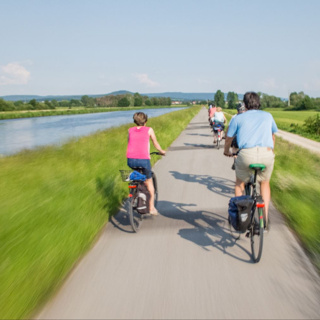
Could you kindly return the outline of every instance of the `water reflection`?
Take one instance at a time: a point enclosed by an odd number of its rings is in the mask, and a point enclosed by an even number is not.
[[[78,137],[90,134],[96,131],[118,126],[128,123],[132,123],[132,117],[135,112],[140,111],[147,113],[149,118],[154,117],[178,110],[182,108],[164,108],[162,109],[151,109],[124,111],[118,111],[102,113],[74,115],[42,117],[20,119],[4,120],[0,120],[0,155],[10,155],[18,152],[24,149],[31,149],[39,146],[64,143],[68,140],[74,137]]]

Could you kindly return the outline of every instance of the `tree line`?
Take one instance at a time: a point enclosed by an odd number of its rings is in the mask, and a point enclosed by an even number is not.
[[[260,97],[261,105],[261,109],[270,108],[285,108],[289,110],[310,110],[315,109],[320,110],[320,98],[312,98],[302,92],[292,92],[289,97],[289,100],[287,101],[275,96],[262,93],[258,92]],[[237,93],[233,92],[228,92],[225,100],[225,94],[221,90],[217,90],[217,91],[214,95],[214,99],[210,101],[201,101],[201,104],[214,104],[222,108],[235,109],[239,102],[239,98]]]
[[[1,98],[0,99],[0,111],[12,111],[35,110],[52,110],[58,107],[63,107],[71,109],[71,108],[76,107],[94,108],[97,107],[128,107],[157,106],[170,106],[172,102],[171,98],[161,97],[154,97],[150,98],[147,96],[142,95],[138,93],[133,94],[135,95],[130,94],[120,95],[110,95],[98,98],[93,98],[86,95],[82,96],[80,100],[75,99],[58,101],[54,99],[52,100],[47,100],[40,102],[35,99],[33,99],[27,102],[21,100],[13,102],[14,101],[7,101]]]

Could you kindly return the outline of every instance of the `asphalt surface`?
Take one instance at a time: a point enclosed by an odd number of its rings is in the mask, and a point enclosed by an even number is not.
[[[223,156],[223,148],[217,149],[213,147],[212,134],[207,122],[207,111],[203,108],[171,146],[166,155],[155,166],[159,187],[159,216],[144,219],[141,229],[137,234],[133,233],[124,207],[106,226],[96,244],[72,272],[58,293],[37,316],[38,319],[305,319],[320,319],[320,279],[292,233],[287,227],[281,216],[271,204],[270,210],[271,230],[265,237],[262,259],[256,265],[251,258],[250,240],[242,236],[237,242],[231,233],[227,220],[228,201],[233,195],[235,175],[231,169],[232,159]]]

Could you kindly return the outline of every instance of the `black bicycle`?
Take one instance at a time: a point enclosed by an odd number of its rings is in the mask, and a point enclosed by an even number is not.
[[[143,175],[143,168],[139,167],[130,170],[120,170],[121,175],[123,181],[127,181],[129,190],[128,201],[129,207],[128,212],[130,223],[134,232],[138,232],[142,224],[145,214],[138,213],[138,199],[139,185],[144,184],[145,179],[145,175]],[[154,201],[155,207],[157,206],[158,196],[158,192],[157,179],[155,174],[152,170],[152,177],[154,188]],[[134,171],[140,172],[140,177],[132,179],[130,177]],[[160,155],[160,153],[156,152],[151,152],[150,155]]]
[[[245,195],[250,197],[246,200],[238,200],[238,210],[242,211],[239,208],[246,210],[245,211],[249,209],[247,217],[244,221],[245,221],[241,228],[236,228],[234,229],[240,233],[236,236],[236,240],[240,238],[241,233],[245,232],[247,237],[251,239],[251,248],[253,261],[256,263],[260,261],[262,254],[263,245],[263,241],[265,222],[263,213],[263,209],[265,205],[261,195],[257,191],[257,176],[259,172],[264,170],[266,166],[262,164],[252,164],[248,167],[253,170],[253,174],[251,176],[249,181],[245,185]],[[242,216],[246,217],[246,214],[239,213],[238,219],[242,219]],[[231,218],[229,214],[229,223],[231,232],[232,232],[231,225],[232,227]]]

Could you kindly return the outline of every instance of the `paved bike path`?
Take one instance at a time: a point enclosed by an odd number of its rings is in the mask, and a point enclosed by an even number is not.
[[[261,261],[257,265],[251,262],[250,240],[243,236],[237,241],[232,237],[227,220],[227,207],[229,199],[233,194],[235,172],[231,170],[232,160],[223,156],[223,147],[218,150],[213,147],[212,134],[207,122],[207,111],[203,108],[171,146],[166,155],[155,166],[159,187],[159,216],[146,218],[139,233],[133,234],[124,208],[108,223],[96,244],[73,271],[59,292],[38,315],[39,319],[258,319],[294,319],[319,318],[320,280],[301,248],[277,211],[270,206],[271,230],[266,237]]]

